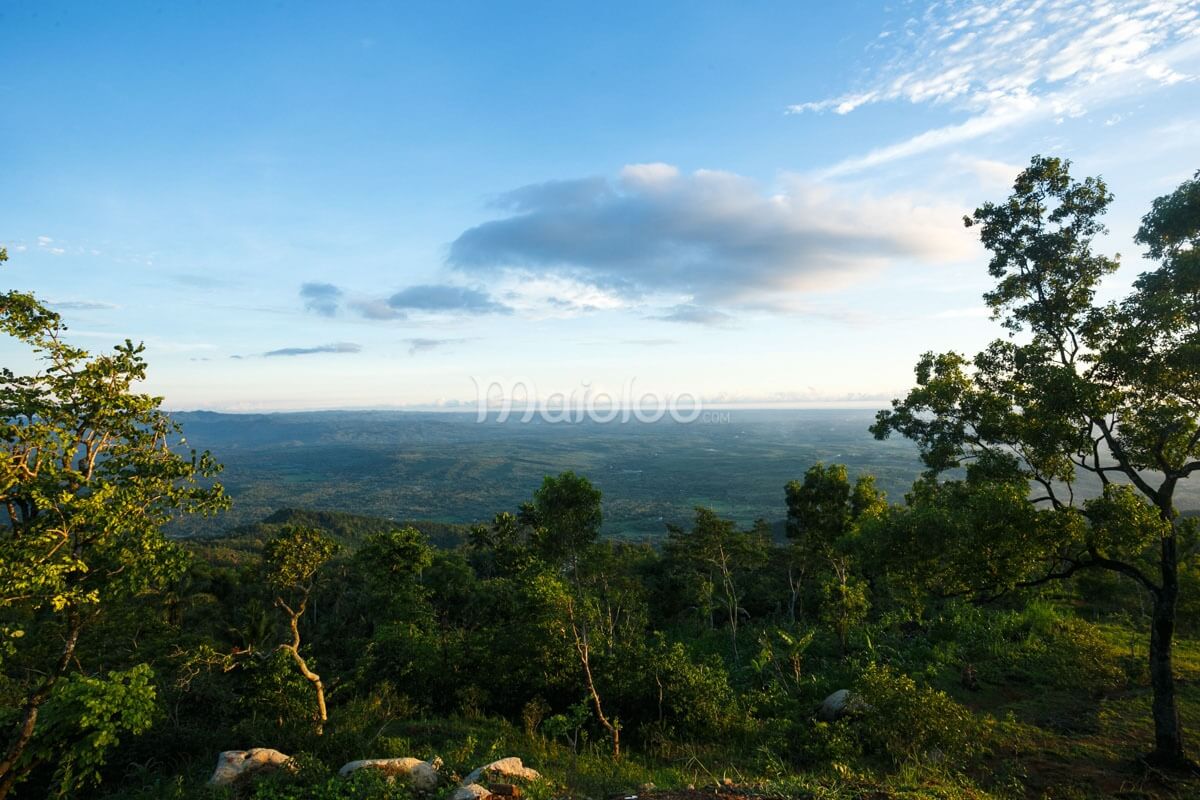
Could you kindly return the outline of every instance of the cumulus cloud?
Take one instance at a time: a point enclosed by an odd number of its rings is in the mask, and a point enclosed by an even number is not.
[[[794,300],[795,293],[846,284],[875,269],[899,260],[956,261],[971,255],[972,239],[961,231],[961,208],[923,205],[904,196],[866,197],[790,176],[777,191],[767,192],[745,176],[703,169],[686,175],[667,164],[627,165],[616,180],[580,179],[526,186],[496,200],[496,206],[512,213],[465,230],[450,246],[447,263],[461,271],[477,275],[518,274],[544,280],[549,277],[591,286],[607,297],[670,296],[676,302],[707,306],[785,307]]]
[[[338,342],[329,344],[310,347],[290,347],[273,350],[263,353],[263,357],[289,357],[318,354],[344,354],[361,352],[362,348],[359,344],[348,342]]]
[[[825,174],[843,174],[971,139],[1034,120],[1075,116],[1122,97],[1141,97],[1155,89],[1189,79],[1200,64],[1200,11],[1193,0],[1048,0],[1041,2],[977,0],[959,5],[932,3],[919,17],[909,17],[882,47],[893,48],[863,87],[843,95],[792,105],[789,113],[832,112],[845,115],[865,105],[890,101],[942,105],[969,112],[965,121],[929,131],[838,164]]]
[[[299,293],[304,303],[305,309],[323,316],[332,317],[337,313],[343,292],[340,288],[332,284],[316,282],[303,283]]]

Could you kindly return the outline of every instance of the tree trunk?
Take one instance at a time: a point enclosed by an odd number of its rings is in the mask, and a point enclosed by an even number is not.
[[[1186,766],[1190,763],[1184,755],[1182,729],[1177,705],[1172,660],[1178,591],[1176,539],[1172,536],[1163,539],[1161,557],[1162,587],[1154,597],[1149,654],[1149,666],[1153,697],[1152,707],[1155,731],[1155,750],[1146,758],[1150,763],[1166,766]]]
[[[289,653],[297,666],[302,676],[313,685],[316,694],[317,710],[317,719],[315,729],[316,735],[322,735],[324,726],[327,721],[327,710],[323,683],[319,675],[311,670],[305,659],[300,655],[301,638],[298,625],[300,617],[304,614],[307,607],[308,598],[306,595],[298,609],[294,611],[281,598],[277,598],[277,604],[283,608],[289,617],[289,624],[292,635],[292,642],[281,644],[279,648]]]
[[[568,616],[574,639],[576,649],[584,671],[585,683],[591,697],[596,715],[603,728],[610,734],[613,742],[613,759],[619,758],[620,752],[619,732],[620,726],[613,721],[610,721],[603,711],[601,698],[598,692],[590,666],[590,644],[588,640],[586,622],[582,622],[582,630],[576,619],[573,600],[568,597],[567,606]]]
[[[790,622],[794,625],[797,621],[798,617],[798,613],[802,613],[802,607],[798,608],[800,605],[800,592],[802,587],[804,576],[803,570],[800,571],[799,575],[794,575],[794,570],[793,566],[789,565],[788,570],[788,583],[790,592],[788,608]]]
[[[36,691],[28,698],[0,763],[0,800],[7,798],[14,786],[25,773],[18,769],[18,764],[34,733],[41,706],[49,697],[56,682],[67,670],[73,657],[82,625],[78,612],[70,611],[67,636],[57,664],[54,669],[43,681]]]
[[[322,735],[324,726],[327,721],[327,710],[323,683],[319,675],[311,670],[306,661],[295,648],[284,645],[283,649],[288,651],[303,677],[313,685],[316,694],[317,712],[317,719],[315,731],[318,735]]]

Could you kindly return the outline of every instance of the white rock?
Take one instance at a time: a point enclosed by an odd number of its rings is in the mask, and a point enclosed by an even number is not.
[[[817,711],[817,715],[820,720],[827,722],[831,722],[843,716],[846,712],[846,708],[849,698],[849,690],[841,689],[829,695],[822,703]]]
[[[472,783],[457,788],[450,796],[448,800],[482,800],[490,795],[490,791],[482,786]]]
[[[220,753],[215,771],[210,779],[210,784],[216,786],[229,786],[244,777],[261,771],[279,769],[294,769],[290,757],[276,750],[268,748],[254,748],[246,751],[233,750]]]
[[[437,769],[440,765],[440,759],[435,759],[433,763],[410,757],[401,758],[367,759],[350,762],[341,767],[338,774],[344,777],[360,769],[374,769],[380,771],[390,778],[403,778],[417,791],[431,791],[437,788],[439,777]]]
[[[817,718],[826,722],[832,722],[848,715],[871,710],[868,705],[859,697],[852,695],[848,689],[842,689],[828,695],[817,710]]]
[[[483,777],[500,777],[508,780],[529,781],[534,781],[541,778],[540,773],[524,766],[520,758],[516,757],[507,757],[492,762],[477,769],[468,775],[462,782],[463,786],[477,783]]]

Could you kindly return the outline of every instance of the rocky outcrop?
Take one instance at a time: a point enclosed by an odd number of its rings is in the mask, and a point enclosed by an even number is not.
[[[209,783],[215,786],[229,786],[241,780],[263,772],[284,769],[294,769],[290,757],[276,750],[268,748],[254,748],[246,751],[235,750],[225,751],[219,754],[217,765]]]
[[[430,763],[410,756],[401,758],[368,759],[349,762],[340,768],[339,775],[345,777],[360,769],[378,770],[391,779],[399,778],[407,781],[414,790],[426,792],[436,790],[439,780],[438,768],[442,765],[439,758]]]
[[[469,783],[458,788],[450,795],[449,800],[483,800],[492,794],[487,788],[475,783]]]
[[[462,782],[463,787],[478,783],[482,780],[502,779],[508,781],[533,781],[538,780],[542,777],[537,771],[524,766],[521,759],[516,757],[508,757],[494,761],[471,772]]]

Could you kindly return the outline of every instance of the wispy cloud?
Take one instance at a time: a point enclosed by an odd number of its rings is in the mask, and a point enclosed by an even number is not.
[[[405,319],[411,314],[461,315],[510,314],[514,310],[509,306],[495,299],[485,290],[450,284],[425,284],[411,286],[384,298],[366,298],[353,301],[349,305],[363,317],[376,320],[392,320]]]
[[[64,310],[115,310],[120,307],[109,302],[91,301],[49,301],[49,305],[55,309]]]
[[[925,204],[906,196],[871,197],[785,175],[777,191],[768,192],[754,182],[736,174],[702,169],[687,175],[668,164],[644,164],[625,167],[616,180],[582,179],[527,186],[498,198],[496,205],[510,214],[464,231],[451,245],[447,262],[456,269],[475,275],[517,274],[536,279],[552,278],[595,287],[599,296],[641,298],[650,295],[673,297],[675,302],[707,307],[783,308],[795,303],[795,294],[847,284],[876,269],[899,260],[954,261],[970,256],[974,246],[958,223],[963,209]]]
[[[508,307],[492,299],[487,292],[466,287],[449,285],[420,285],[409,287],[394,294],[387,300],[387,304],[393,309],[399,312],[415,311],[436,312],[509,313]]]
[[[920,17],[909,18],[886,42],[896,50],[863,88],[842,95],[793,105],[789,113],[832,112],[845,115],[867,104],[894,101],[947,106],[970,114],[965,121],[933,129],[835,165],[825,175],[839,175],[962,142],[1039,119],[1075,116],[1119,98],[1135,96],[1191,78],[1200,60],[1200,13],[1194,0],[1049,0],[1038,2],[980,0],[959,5],[932,3]]]
[[[168,276],[170,280],[180,285],[195,289],[214,289],[234,286],[234,281],[228,278],[211,275],[190,273],[179,273]]]
[[[422,338],[418,337],[405,340],[409,347],[409,354],[414,356],[419,354],[446,347],[464,343],[471,340],[464,338]]]
[[[66,248],[55,243],[55,241],[52,237],[41,235],[36,239],[39,250],[58,256],[62,255],[66,253]]]
[[[362,348],[359,344],[348,342],[340,342],[310,347],[289,347],[268,351],[262,354],[263,357],[290,357],[319,354],[348,354],[361,352]]]
[[[735,321],[734,316],[712,308],[707,308],[691,304],[679,304],[659,315],[650,318],[664,321],[703,325],[711,327],[731,327]]]

